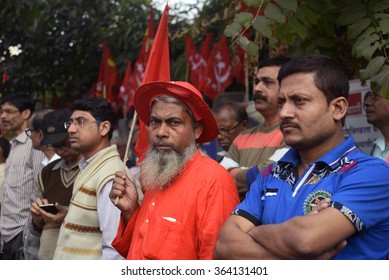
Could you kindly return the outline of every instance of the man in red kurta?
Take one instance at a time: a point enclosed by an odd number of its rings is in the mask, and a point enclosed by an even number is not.
[[[137,194],[134,184],[120,171],[116,173],[110,196],[111,200],[122,212],[117,235],[112,244],[119,253],[128,259],[213,259],[215,243],[222,225],[239,201],[235,185],[229,173],[215,161],[200,154],[197,144],[207,142],[215,138],[217,134],[217,125],[212,113],[200,94],[191,84],[184,82],[150,82],[139,87],[134,98],[134,104],[140,118],[148,127],[150,147],[140,167],[140,181],[145,193],[142,205],[138,204]]]

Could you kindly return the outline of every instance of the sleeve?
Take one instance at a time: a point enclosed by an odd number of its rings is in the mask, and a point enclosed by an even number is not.
[[[389,165],[378,161],[348,170],[343,176],[339,184],[331,198],[331,206],[342,212],[351,221],[358,231],[362,231],[370,228],[376,225],[382,221],[383,217],[389,216]]]
[[[201,202],[197,210],[198,220],[198,228],[197,230],[198,234],[197,238],[199,246],[199,259],[203,260],[206,259],[214,259],[214,249],[218,235],[223,224],[231,213],[234,208],[239,202],[236,188],[229,174],[224,175],[226,176],[217,176],[221,179],[212,183],[211,187],[206,187],[202,188],[210,191],[201,193],[199,200]],[[210,181],[206,184],[209,185]]]
[[[97,207],[98,217],[100,225],[100,229],[102,233],[102,254],[101,259],[123,259],[121,255],[113,248],[112,243],[117,231],[119,223],[120,217],[120,210],[116,207],[112,203],[109,198],[109,193],[112,187],[112,179],[105,184],[105,185],[100,192],[98,198],[98,202]]]
[[[256,177],[255,181],[252,184],[249,191],[247,192],[246,197],[234,210],[233,215],[238,215],[243,217],[247,219],[255,225],[260,225],[262,221],[263,207],[263,188],[264,184],[263,180],[262,175]]]

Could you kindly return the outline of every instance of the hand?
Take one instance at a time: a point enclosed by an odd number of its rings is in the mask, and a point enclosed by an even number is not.
[[[39,229],[42,229],[44,225],[45,222],[43,217],[41,215],[41,210],[39,206],[45,204],[45,200],[46,202],[48,201],[42,198],[37,198],[32,204],[29,210],[31,214],[33,222]]]
[[[53,214],[46,211],[40,208],[40,213],[43,218],[45,222],[53,224],[61,224],[67,214],[68,210],[68,208],[63,206],[57,202],[56,204],[55,202],[55,206],[58,210],[58,212],[57,214]]]
[[[339,243],[340,244],[335,245],[335,247],[324,253],[316,258],[318,260],[327,260],[331,259],[337,254],[345,248],[347,244],[347,242],[348,241],[344,240]]]
[[[138,195],[136,187],[134,183],[129,179],[125,173],[121,171],[117,171],[112,184],[112,188],[109,195],[111,201],[114,205],[122,211],[122,215],[126,222],[131,218],[138,206]]]
[[[325,209],[329,207],[329,204],[331,200],[330,198],[326,198],[322,200],[317,205],[313,207],[312,212],[309,214],[316,214]]]

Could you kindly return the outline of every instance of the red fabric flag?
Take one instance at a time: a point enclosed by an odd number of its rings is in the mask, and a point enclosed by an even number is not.
[[[118,92],[120,84],[119,79],[118,73],[115,64],[113,60],[106,41],[104,41],[102,55],[101,59],[99,73],[96,88],[95,97],[103,97],[107,99],[112,105],[116,107],[116,96]]]
[[[207,66],[204,74],[204,78],[199,88],[202,92],[208,96],[212,100],[214,100],[215,96],[220,93],[223,93],[226,88],[232,83],[232,69],[227,46],[227,38],[223,35],[219,41],[215,45],[213,49],[207,62]]]
[[[130,79],[129,92],[127,111],[129,112],[133,105],[133,97],[137,88],[141,85],[144,75],[146,67],[150,54],[153,41],[155,35],[154,26],[154,16],[152,7],[150,5],[148,26],[145,32],[144,38],[141,47],[140,53],[136,61],[134,66],[133,73]]]
[[[168,31],[169,7],[167,3],[164,9],[152,47],[142,83],[142,84],[154,81],[170,81],[170,58],[169,54]],[[144,156],[149,144],[148,137],[147,129],[145,124],[140,120],[139,121],[140,131],[138,140],[135,147],[135,152],[138,157],[138,164],[143,161]]]
[[[121,85],[120,90],[118,97],[118,104],[121,106],[123,115],[126,116],[128,111],[127,105],[128,107],[128,102],[130,87],[130,80],[132,72],[132,68],[131,61],[128,61],[126,71]]]
[[[213,35],[212,33],[208,33],[202,44],[200,48],[200,52],[197,52],[193,42],[190,36],[186,34],[185,41],[185,49],[188,63],[190,67],[190,80],[193,85],[197,88],[200,86],[206,66],[206,62],[209,56],[210,50],[210,45]]]
[[[232,60],[232,67],[233,75],[242,85],[246,85],[245,70],[245,52],[239,45],[235,45],[234,50],[234,52]]]

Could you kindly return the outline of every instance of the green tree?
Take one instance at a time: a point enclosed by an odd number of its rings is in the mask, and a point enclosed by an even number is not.
[[[262,0],[242,0],[250,7],[255,8],[258,13],[254,14],[237,9],[233,21],[225,28],[225,34],[233,39],[246,50],[249,55],[257,57],[259,49],[268,49],[268,54],[287,54],[292,57],[307,54],[323,54],[328,55],[344,63],[350,71],[350,78],[359,77],[362,82],[370,79],[372,87],[383,94],[387,99],[389,96],[389,0],[325,0],[321,1],[311,0],[276,0],[272,1]],[[258,36],[253,38],[247,37],[243,31],[247,29],[253,29]],[[240,1],[236,1],[238,7]]]

